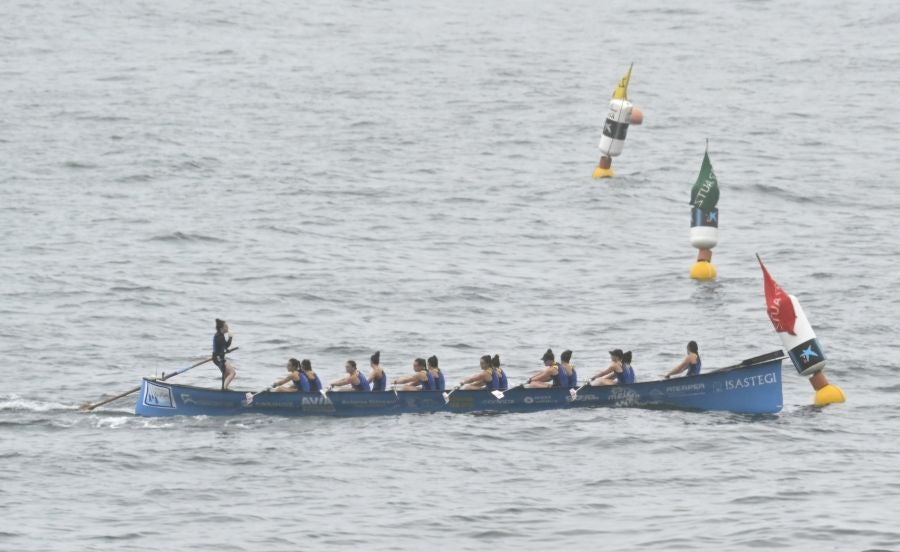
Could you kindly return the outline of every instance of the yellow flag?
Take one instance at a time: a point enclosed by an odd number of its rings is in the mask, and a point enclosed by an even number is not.
[[[613,99],[627,100],[627,90],[630,80],[633,64],[633,62],[629,67],[628,71],[623,77],[615,90],[613,94]]]

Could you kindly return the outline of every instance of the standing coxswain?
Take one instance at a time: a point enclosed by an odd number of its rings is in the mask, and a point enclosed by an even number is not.
[[[213,340],[212,358],[214,363],[221,371],[222,383],[222,390],[227,389],[236,375],[236,371],[233,365],[226,358],[226,353],[231,345],[234,334],[229,332],[229,328],[227,322],[220,319],[215,319],[216,331]]]

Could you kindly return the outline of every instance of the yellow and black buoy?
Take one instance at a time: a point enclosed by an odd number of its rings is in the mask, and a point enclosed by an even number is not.
[[[617,86],[609,103],[609,110],[605,121],[599,146],[601,157],[598,165],[595,169],[592,176],[596,179],[613,177],[615,173],[611,166],[613,157],[620,155],[623,149],[629,126],[643,124],[643,113],[628,100],[627,91],[633,66],[632,64]]]

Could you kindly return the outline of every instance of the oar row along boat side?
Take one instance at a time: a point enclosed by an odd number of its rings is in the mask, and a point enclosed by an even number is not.
[[[262,392],[248,402],[246,392],[214,389],[174,384],[149,378],[143,380],[134,413],[143,416],[208,415],[229,416],[250,413],[290,416],[367,416],[443,412],[462,413],[485,412],[530,412],[543,410],[601,406],[612,407],[664,408],[700,411],[724,411],[753,414],[776,413],[782,409],[782,351],[756,357],[762,360],[695,376],[622,385],[585,387],[576,392],[566,388],[531,389],[518,387],[506,391],[499,397],[486,390],[456,391],[448,396],[439,391],[330,392],[326,393],[282,392]]]

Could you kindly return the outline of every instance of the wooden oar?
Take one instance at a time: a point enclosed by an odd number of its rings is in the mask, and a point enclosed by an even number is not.
[[[252,405],[253,399],[257,396],[273,388],[267,387],[255,393],[246,393],[244,400],[242,401],[242,405],[246,407]]]
[[[109,403],[134,393],[140,390],[141,386],[137,386],[129,390],[110,398],[93,404],[87,403],[81,406],[79,410],[86,411],[91,411],[98,407]],[[164,374],[161,380],[164,381],[170,378],[183,373],[191,369],[206,363],[212,361],[212,357],[209,358],[182,369],[176,371],[169,374]],[[235,347],[225,352],[226,354],[238,349],[240,347]]]
[[[494,390],[490,393],[498,400],[502,400],[505,396],[504,391]],[[523,383],[507,389],[506,392],[512,391],[512,390],[520,388],[524,388],[525,384]]]
[[[450,396],[455,392],[460,389],[461,385],[459,385],[455,387],[449,392],[444,392],[442,395],[445,401],[445,403],[449,403],[450,399]]]
[[[578,392],[579,392],[584,388],[590,386],[590,381],[592,380],[588,380],[588,382],[575,389],[574,388],[570,389],[570,394],[573,399],[577,396]]]

